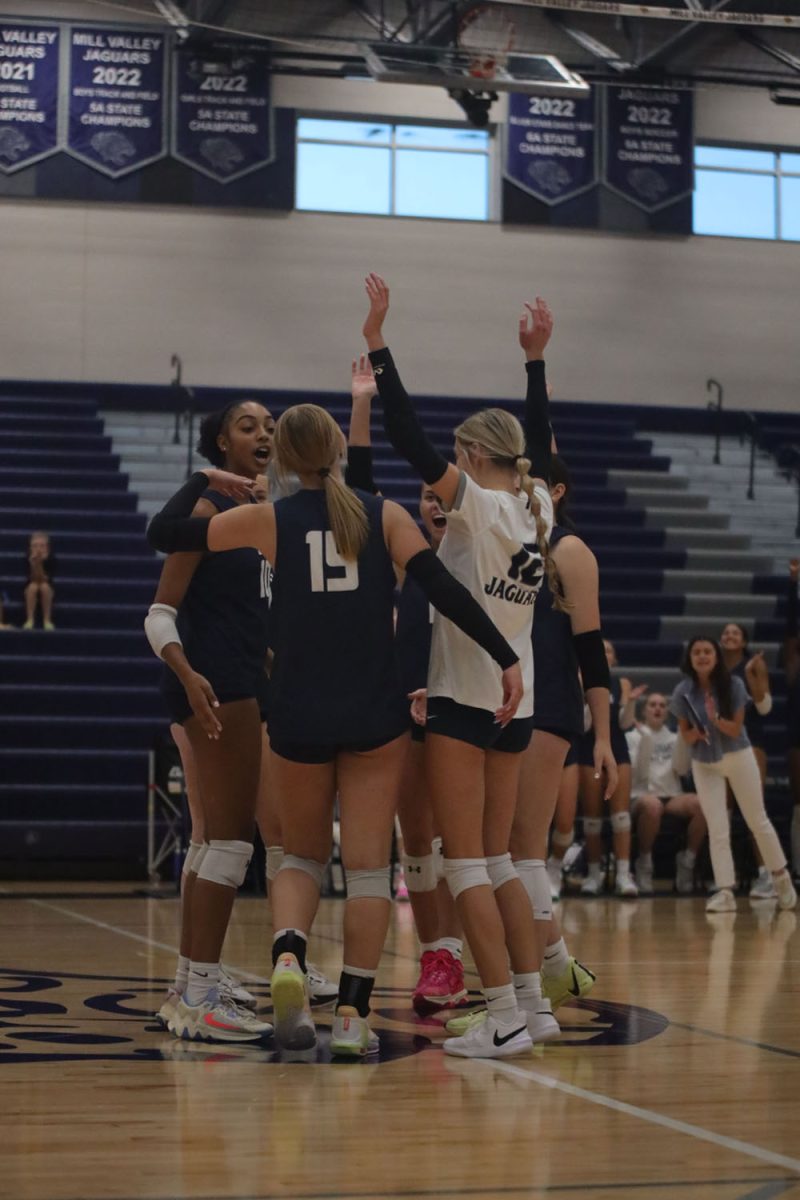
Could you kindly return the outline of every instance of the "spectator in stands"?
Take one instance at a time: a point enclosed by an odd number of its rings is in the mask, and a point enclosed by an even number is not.
[[[630,809],[631,770],[629,753],[623,732],[633,727],[635,720],[635,702],[646,690],[645,684],[633,688],[629,679],[612,677],[610,694],[611,714],[610,728],[612,752],[618,768],[618,783],[609,800],[610,819],[616,863],[615,892],[623,898],[635,898],[638,893],[636,882],[630,872],[631,820]],[[580,766],[581,796],[588,865],[588,874],[580,893],[586,896],[600,895],[604,885],[601,865],[602,855],[602,817],[604,781],[598,777],[594,765],[594,729],[590,730],[578,740],[578,759]],[[612,642],[605,638],[604,643],[609,668],[617,667],[617,656]]]
[[[745,711],[745,728],[758,765],[763,790],[766,784],[767,764],[765,718],[772,709],[769,676],[763,653],[759,651],[748,658],[749,636],[747,630],[738,623],[730,622],[723,628],[720,638],[720,644],[725,665],[732,675],[737,675],[744,683],[752,703],[748,704]],[[759,866],[758,874],[750,889],[750,897],[754,899],[775,899],[775,892],[770,873],[761,860],[756,847],[754,847]]]
[[[794,806],[791,829],[791,847],[792,865],[795,875],[800,875],[800,642],[798,586],[798,576],[800,572],[800,559],[792,559],[789,566],[789,575],[783,657],[788,692],[787,719],[789,776]]]
[[[725,667],[720,646],[710,638],[696,636],[689,642],[681,668],[686,677],[673,692],[669,710],[677,717],[681,735],[692,750],[692,773],[709,832],[711,860],[717,891],[705,905],[708,912],[735,911],[735,873],[731,849],[726,790],[727,781],[773,878],[779,906],[788,909],[796,907],[797,899],[780,842],[766,812],[758,767],[744,727],[744,716],[748,697],[745,685]]]
[[[15,627],[5,622],[4,605],[9,601],[4,592],[0,597],[0,630],[9,630]]]
[[[676,855],[675,887],[679,894],[690,894],[694,888],[694,870],[698,851],[706,835],[706,824],[697,795],[683,791],[680,776],[688,772],[689,760],[683,740],[666,725],[668,710],[667,700],[662,694],[655,692],[648,696],[644,706],[643,723],[629,732],[627,738],[632,763],[632,813],[636,828],[638,847],[635,874],[640,894],[653,894],[653,863],[652,852],[665,812],[688,822],[687,847]]]
[[[52,621],[52,610],[54,595],[53,580],[56,564],[55,556],[52,552],[49,535],[41,531],[35,531],[30,535],[27,559],[27,569],[28,581],[24,590],[26,618],[22,629],[29,630],[34,628],[37,606],[41,604],[42,623],[44,630],[51,631],[55,628]]]

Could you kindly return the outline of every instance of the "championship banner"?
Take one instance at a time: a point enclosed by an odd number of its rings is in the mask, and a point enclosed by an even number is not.
[[[69,153],[111,178],[117,178],[163,157],[166,153],[164,119],[165,77],[166,60],[164,36],[158,33],[141,33],[123,29],[74,27],[70,31],[70,64],[67,148]]]
[[[172,156],[224,185],[271,163],[275,157],[270,96],[270,77],[266,58],[262,55],[221,49],[214,58],[211,54],[202,57],[190,50],[177,49],[175,56]]]
[[[9,174],[38,161],[55,152],[58,147],[58,113],[60,34],[56,27],[1,22],[0,27],[0,171]]]
[[[609,86],[606,91],[604,183],[646,212],[655,212],[691,194],[693,187],[693,94],[689,91]]]
[[[596,134],[595,103],[594,93],[585,98],[551,97],[512,93],[509,98],[504,177],[547,205],[557,205],[593,187],[597,179],[595,146]]]

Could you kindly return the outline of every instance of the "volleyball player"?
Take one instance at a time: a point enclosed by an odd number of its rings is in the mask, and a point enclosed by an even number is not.
[[[583,896],[598,896],[604,887],[601,864],[602,854],[602,814],[604,798],[609,805],[613,845],[616,862],[615,893],[622,898],[636,898],[638,889],[630,870],[631,821],[630,806],[631,778],[630,755],[623,731],[633,727],[635,719],[635,702],[646,690],[646,685],[632,686],[627,678],[611,678],[609,695],[610,707],[609,729],[611,750],[617,765],[617,786],[610,792],[597,772],[595,754],[597,730],[594,725],[578,742],[578,757],[581,782],[580,786],[589,873],[580,891]],[[617,666],[617,656],[612,641],[604,639],[604,649],[609,668]]]
[[[783,649],[783,661],[787,686],[787,718],[789,778],[793,800],[793,810],[791,832],[792,867],[796,876],[800,876],[800,619],[800,603],[798,597],[798,577],[800,573],[800,559],[791,559],[789,566],[786,615]]]
[[[164,563],[154,603],[144,624],[152,647],[169,668],[163,675],[162,691],[175,724],[184,728],[197,772],[187,771],[187,779],[196,778],[200,811],[192,812],[194,836],[184,863],[182,879],[181,947],[174,987],[158,1014],[176,1036],[226,1041],[256,1040],[271,1030],[237,1002],[248,998],[232,991],[219,962],[235,894],[231,879],[241,882],[249,863],[260,778],[263,736],[260,707],[266,685],[270,564],[254,550],[240,550],[220,558],[199,553],[170,555]],[[249,500],[253,483],[269,459],[274,423],[268,410],[255,401],[236,402],[203,419],[198,449],[209,462],[236,473],[230,496],[208,487],[208,476],[194,498],[194,513],[205,518]]]
[[[468,1032],[445,1043],[445,1052],[468,1057],[501,1057],[527,1051],[539,1030],[531,909],[509,855],[509,837],[516,800],[521,755],[530,741],[533,704],[533,659],[531,641],[532,607],[545,570],[546,536],[552,521],[552,505],[546,485],[551,440],[542,362],[529,371],[525,434],[515,416],[496,408],[469,417],[455,432],[456,465],[449,464],[426,437],[383,338],[382,328],[390,300],[385,281],[373,273],[365,282],[371,307],[363,329],[378,385],[387,437],[441,499],[449,517],[439,556],[467,585],[513,644],[524,665],[525,692],[518,719],[503,730],[491,716],[499,695],[500,678],[487,658],[464,641],[448,621],[435,616],[428,679],[425,755],[427,777],[436,821],[443,840],[445,873],[479,973],[489,1015]],[[532,463],[526,456],[526,442],[539,457],[535,481],[527,474]],[[543,321],[547,307],[538,299],[535,311]],[[513,983],[508,968],[509,955],[514,973]]]
[[[484,612],[434,555],[410,517],[397,504],[345,488],[341,478],[342,433],[331,417],[315,405],[298,405],[283,414],[276,425],[275,448],[279,468],[297,473],[302,490],[273,504],[243,507],[207,520],[184,520],[205,485],[202,475],[193,477],[150,523],[151,543],[164,551],[256,547],[275,567],[272,615],[274,654],[270,721],[273,776],[282,810],[285,857],[274,882],[273,1001],[278,1043],[294,1050],[311,1049],[316,1035],[307,1008],[303,971],[308,933],[330,847],[333,802],[338,791],[343,859],[348,888],[344,922],[344,963],[330,1042],[334,1055],[361,1056],[378,1048],[367,1021],[370,997],[390,916],[390,848],[399,777],[407,736],[407,704],[396,673],[393,628],[394,563],[417,580],[434,603],[501,666],[494,718],[502,729],[514,718],[523,690],[519,658]],[[230,871],[228,887],[236,887],[237,877]]]
[[[411,738],[407,746],[398,801],[398,818],[402,837],[404,874],[420,945],[420,973],[412,994],[412,1005],[421,1016],[466,1000],[462,955],[463,947],[461,926],[444,876],[440,839],[435,834],[432,809],[427,792],[424,769],[424,716],[420,725],[411,719]],[[396,646],[401,685],[405,694],[418,705],[426,690],[431,640],[431,606],[424,592],[411,576],[404,577],[397,607]],[[372,400],[378,391],[373,370],[365,354],[352,363],[353,418],[348,439],[347,482],[375,492],[372,474],[370,417]],[[419,503],[420,518],[431,547],[436,552],[446,531],[446,518],[436,493],[423,483]]]

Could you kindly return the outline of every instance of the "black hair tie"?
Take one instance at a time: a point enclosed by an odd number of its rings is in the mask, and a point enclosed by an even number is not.
[[[324,467],[319,469],[317,473],[319,477],[323,480],[330,475],[330,467]]]

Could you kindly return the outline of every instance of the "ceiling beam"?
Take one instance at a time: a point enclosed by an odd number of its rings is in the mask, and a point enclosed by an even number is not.
[[[754,47],[785,65],[795,72],[800,73],[800,57],[780,47],[775,46],[760,34],[749,30],[742,30],[740,34],[741,39]]]
[[[666,39],[658,48],[639,58],[636,64],[638,68],[658,65],[663,59],[688,40],[696,36],[700,30],[707,27],[701,23],[695,22],[681,28],[674,34]],[[708,12],[717,12],[728,8],[733,0],[716,0],[709,8],[704,10]]]

